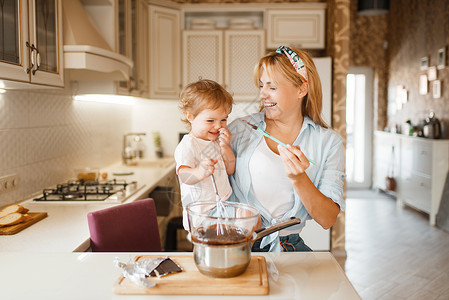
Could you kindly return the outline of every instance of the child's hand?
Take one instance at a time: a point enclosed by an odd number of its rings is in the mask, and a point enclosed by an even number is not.
[[[209,158],[205,158],[201,160],[197,168],[199,170],[200,174],[200,180],[201,180],[209,176],[214,173],[215,168],[215,164],[219,161],[214,159]]]
[[[231,141],[232,135],[228,129],[223,127],[219,129],[219,144],[221,149],[228,147],[230,147],[230,143]]]
[[[219,131],[219,142],[220,150],[223,160],[224,161],[227,174],[230,175],[234,173],[236,160],[230,143],[231,143],[232,134],[230,132],[227,128],[220,128]]]

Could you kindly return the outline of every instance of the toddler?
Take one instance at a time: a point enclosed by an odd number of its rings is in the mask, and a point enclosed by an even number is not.
[[[232,192],[227,176],[235,172],[235,157],[230,144],[231,134],[226,127],[228,116],[232,109],[233,98],[221,85],[211,80],[200,80],[186,86],[180,94],[180,108],[184,116],[183,121],[187,123],[190,132],[182,138],[175,151],[176,171],[180,181],[181,197],[183,208],[183,227],[189,231],[186,206],[193,201],[215,201],[216,197],[211,176],[213,174],[221,201],[228,199]]]

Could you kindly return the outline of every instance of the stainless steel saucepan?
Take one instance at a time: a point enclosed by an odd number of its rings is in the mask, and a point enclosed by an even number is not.
[[[256,208],[241,203],[223,202],[224,212],[217,213],[216,208],[216,202],[193,202],[186,207],[188,214],[190,231],[189,238],[193,245],[194,262],[201,273],[210,277],[226,278],[238,276],[246,270],[251,260],[251,248],[254,242],[272,233],[291,226],[299,224],[301,222],[299,218],[292,218],[269,227],[256,230],[257,225],[259,218],[259,213]]]

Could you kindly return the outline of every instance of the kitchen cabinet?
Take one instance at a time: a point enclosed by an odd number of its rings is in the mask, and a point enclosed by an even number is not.
[[[0,18],[2,25],[2,34],[0,64],[0,79],[7,80],[6,87],[24,87],[15,83],[31,83],[37,85],[34,87],[45,86],[63,87],[62,38],[62,17],[61,0],[44,1],[32,0],[24,1],[16,0],[5,2],[0,8],[1,11]]]
[[[202,31],[198,30],[185,30],[183,33],[183,60],[183,84],[184,86],[201,78],[208,79],[223,83],[223,35],[221,30],[206,30]]]
[[[409,205],[429,214],[431,225],[435,225],[436,218],[441,200],[445,181],[449,168],[449,140],[437,140],[414,137],[401,136],[401,148],[400,152],[401,160],[401,168],[400,179],[398,183],[399,192],[398,193],[398,199],[400,203]]]
[[[279,47],[279,45],[293,45],[300,48],[313,49],[325,49],[325,11],[324,7],[311,9],[306,8],[292,9],[268,9],[266,13],[267,43],[267,48],[271,49],[275,49]]]
[[[178,179],[176,172],[173,170],[168,173],[165,177],[158,182],[158,187],[167,187],[172,189],[171,191],[173,198],[169,201],[173,201],[172,203],[168,204],[170,208],[169,213],[165,216],[160,216],[158,215],[157,219],[159,228],[159,232],[162,246],[164,245],[167,237],[167,227],[168,223],[171,219],[175,217],[182,216],[183,212],[180,190]],[[185,235],[182,237],[178,237],[181,241],[187,239],[185,238],[186,232],[179,232],[178,236],[182,234]],[[168,197],[162,199],[163,200],[168,200]],[[154,201],[158,201],[162,200],[160,199]]]
[[[181,56],[180,17],[180,13],[178,9],[153,5],[149,5],[149,43],[150,47],[149,52],[149,82],[150,98],[159,99],[178,99],[181,85],[181,72],[180,65]]]
[[[388,174],[388,170],[391,159],[391,147],[395,148],[393,167],[393,172],[397,185],[395,194],[399,205],[407,205],[429,214],[429,221],[431,225],[435,225],[436,218],[441,200],[445,181],[449,170],[449,140],[441,140],[421,138],[383,132],[375,132],[374,177],[373,187],[377,187],[385,190],[385,178]]]
[[[258,90],[253,81],[253,73],[254,67],[258,61],[265,53],[265,35],[264,30],[250,29],[246,30],[234,29],[226,30],[185,30],[183,33],[183,85],[196,81],[200,78],[213,80],[223,85],[227,90],[233,94],[235,101],[244,100],[248,101],[256,99],[258,94]]]
[[[129,81],[118,81],[117,93],[123,95],[127,95],[144,97],[148,97],[149,90],[148,81],[149,66],[147,52],[148,54],[148,23],[149,21],[148,6],[144,0],[133,0],[129,1],[123,0],[118,0],[116,9],[117,13],[117,49],[119,53],[128,57],[133,61],[133,65]]]
[[[399,180],[400,170],[400,136],[385,132],[377,131],[374,133],[374,137],[373,176],[373,188],[379,189],[385,191],[395,194],[395,191],[387,191],[386,184],[386,177],[392,175],[396,182]]]

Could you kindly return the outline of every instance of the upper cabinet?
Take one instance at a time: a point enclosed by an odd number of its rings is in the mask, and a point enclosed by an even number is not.
[[[186,85],[200,79],[208,79],[216,81],[224,86],[227,90],[233,94],[234,99],[243,101],[254,100],[258,94],[258,90],[253,81],[253,69],[258,60],[264,55],[265,47],[263,30],[234,29],[230,30],[184,30],[183,35],[183,84]]]
[[[149,71],[148,52],[148,41],[149,37],[148,28],[148,24],[150,19],[148,13],[148,6],[144,0],[117,0],[117,48],[119,53],[126,56],[132,60],[133,64],[129,81],[118,81],[118,94],[145,97],[149,97],[148,75]]]
[[[183,85],[185,86],[190,83],[199,80],[200,78],[213,80],[223,85],[223,72],[224,68],[223,57],[223,53],[224,49],[223,44],[223,32],[220,30],[185,30],[183,33]]]
[[[150,98],[159,99],[174,99],[178,98],[181,86],[180,65],[181,55],[180,16],[180,11],[174,8],[157,6],[158,5],[149,5],[149,43],[150,47],[148,52],[150,75],[149,82]]]
[[[182,55],[182,77],[184,86],[201,78],[213,80],[219,83],[232,94],[235,101],[248,101],[256,99],[258,90],[253,81],[253,73],[254,67],[258,61],[265,53],[265,32],[263,22],[263,11],[254,7],[247,11],[238,7],[217,7],[209,5],[200,10],[198,6],[187,7],[184,13],[184,27],[182,44],[183,48]]]
[[[228,30],[224,31],[225,36],[224,41],[225,68],[224,77],[224,84],[227,89],[233,93],[235,99],[249,101],[256,100],[259,92],[257,87],[254,83],[253,76],[254,67],[258,61],[265,53],[265,34],[264,30],[249,30],[237,29],[235,30]]]
[[[183,34],[183,84],[186,85],[200,79],[211,79],[221,84],[233,95],[235,100],[240,100],[244,101],[253,100],[258,96],[258,90],[253,81],[253,70],[259,58],[263,56],[265,52],[265,34],[263,30],[258,30],[236,29],[234,30],[185,30]]]
[[[265,55],[266,51],[275,49],[282,45],[292,45],[305,49],[325,49],[325,15],[326,3],[257,3],[225,4],[187,4],[182,6],[183,18],[182,57],[182,84],[185,85],[201,78],[214,80],[223,85],[228,91],[232,93],[236,101],[250,101],[256,99],[258,90],[253,81],[253,70],[259,59]]]
[[[302,8],[300,9],[281,9],[268,9],[266,13],[267,33],[267,48],[272,49],[279,47],[279,45],[293,45],[300,48],[313,49],[325,49],[325,9],[310,9]]]
[[[22,87],[16,82],[25,83],[32,83],[38,86],[51,86],[62,87],[64,83],[63,80],[62,47],[62,23],[61,0],[56,0],[46,1],[34,0],[22,1],[16,0],[14,1],[4,1],[0,6],[1,34],[0,45],[0,78],[7,81],[4,83],[5,87]]]

